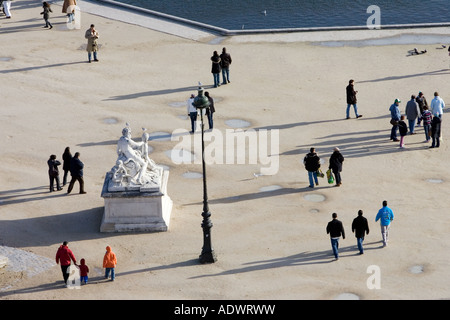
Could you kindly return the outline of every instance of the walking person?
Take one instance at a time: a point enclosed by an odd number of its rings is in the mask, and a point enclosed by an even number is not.
[[[345,240],[345,234],[342,222],[341,221],[337,219],[337,213],[333,213],[332,216],[332,220],[328,223],[326,228],[327,234],[331,234],[330,235],[332,250],[336,260],[340,259],[339,258],[339,240],[342,235],[343,240],[344,238]]]
[[[208,98],[209,102],[209,106],[210,107],[206,108],[206,115],[208,119],[209,129],[212,130],[213,128],[213,115],[215,111],[214,102],[213,98],[209,95],[209,92],[205,92],[205,96]]]
[[[191,133],[194,133],[196,128],[196,124],[198,115],[198,111],[197,110],[193,104],[195,98],[194,94],[191,94],[190,98],[187,101],[187,112],[189,117],[191,121]]]
[[[405,137],[407,134],[408,130],[406,122],[404,121],[406,116],[402,115],[400,121],[398,121],[398,125],[400,136],[400,142],[399,146],[400,148],[404,148],[404,141]]]
[[[358,210],[358,216],[353,220],[352,225],[352,232],[354,233],[357,240],[357,245],[360,254],[364,254],[363,243],[365,234],[369,235],[369,229],[368,220],[364,217],[363,216],[363,212],[362,210]]]
[[[424,141],[428,143],[430,141],[431,131],[431,127],[432,115],[430,111],[428,110],[428,106],[425,105],[423,108],[424,108],[424,110],[421,117],[423,121],[423,126],[425,134],[426,140]]]
[[[423,93],[421,92],[419,92],[417,97],[416,98],[416,102],[417,102],[419,106],[420,114],[418,118],[417,119],[417,126],[421,126],[420,125],[422,119],[421,115],[422,115],[425,109],[425,105],[428,109],[428,104],[426,99]]]
[[[48,166],[48,171],[50,182],[50,192],[54,192],[54,182],[56,181],[57,192],[58,191],[62,190],[61,185],[60,187],[59,171],[58,166],[62,164],[61,163],[60,161],[56,160],[56,155],[51,155],[47,162]]]
[[[68,271],[69,268],[71,264],[71,260],[75,265],[76,263],[76,259],[72,251],[68,247],[68,242],[64,241],[62,245],[58,248],[56,255],[56,264],[60,264],[65,285],[67,285],[67,281],[69,276]]]
[[[50,5],[48,2],[43,2],[43,12],[39,13],[42,14],[45,22],[45,24],[44,28],[47,28],[52,29],[53,27],[49,20],[50,13],[52,12]]]
[[[6,16],[6,19],[10,19],[12,17],[11,14],[11,0],[6,0],[4,1],[3,2],[3,10]]]
[[[72,8],[77,5],[76,0],[64,0],[62,8],[62,13],[68,14],[67,15],[69,24],[70,22],[71,24],[74,20],[74,11],[76,10],[72,9]]]
[[[80,154],[79,152],[76,152],[70,163],[70,172],[72,177],[70,182],[69,185],[67,193],[69,194],[72,190],[75,182],[78,181],[79,183],[80,189],[79,193],[81,194],[85,194],[84,187],[83,171],[84,165],[79,158]]]
[[[359,92],[354,90],[354,80],[352,79],[348,81],[350,82],[346,88],[347,105],[346,114],[346,119],[350,119],[350,108],[352,104],[354,109],[354,110],[356,118],[359,118],[363,116],[358,114],[357,101],[356,94]]]
[[[80,261],[79,270],[80,268],[80,283],[81,285],[84,281],[84,284],[86,284],[88,283],[88,279],[89,267],[85,264],[85,260],[83,257]]]
[[[108,279],[111,274],[111,281],[115,281],[115,267],[117,263],[117,259],[115,254],[112,250],[110,246],[107,246],[103,261],[103,268],[105,268],[105,279]]]
[[[63,186],[67,184],[67,177],[70,170],[70,164],[72,157],[72,155],[70,151],[70,147],[66,147],[63,154],[62,153],[63,167],[64,174],[63,179]]]
[[[320,166],[320,159],[315,151],[314,147],[310,148],[310,152],[304,157],[303,163],[305,167],[305,168],[308,172],[309,182],[309,186],[310,188],[314,188],[314,184],[319,185],[318,181],[317,172],[319,170]]]
[[[387,202],[385,199],[382,204],[383,206],[378,212],[376,216],[375,221],[376,223],[379,219],[380,221],[381,233],[382,235],[383,247],[387,246],[389,238],[389,233],[390,225],[394,218],[394,216],[393,211],[387,206]]]
[[[399,104],[402,102],[398,99],[395,99],[394,103],[390,106],[389,110],[391,115],[391,122],[390,122],[392,126],[391,132],[390,139],[396,142],[400,140],[398,139],[397,138],[398,122],[401,118],[401,114],[399,108]]]
[[[221,62],[220,56],[218,54],[216,50],[215,52],[214,50],[213,55],[211,58],[212,64],[211,73],[213,74],[214,82],[214,87],[216,88],[220,86],[220,82]]]
[[[340,151],[338,147],[335,147],[331,156],[330,155],[329,164],[329,169],[331,169],[335,177],[336,187],[338,187],[343,184],[342,183],[341,176],[340,172],[342,171],[343,161],[344,163],[344,158]]]
[[[429,148],[439,148],[440,144],[441,121],[441,118],[438,116],[434,116],[431,122],[431,131],[430,129],[431,134],[432,144]]]
[[[414,129],[415,129],[415,125],[417,118],[421,115],[419,107],[419,105],[416,101],[416,97],[415,95],[411,95],[411,99],[407,102],[405,111],[406,117],[408,121],[409,126],[409,130],[411,135],[415,134]]]
[[[93,54],[94,61],[97,62],[99,61],[97,57],[98,45],[97,41],[99,37],[98,33],[95,29],[95,25],[91,24],[89,29],[85,31],[85,37],[88,41],[86,49],[88,53],[88,62],[91,63],[92,55]]]
[[[231,66],[232,60],[231,55],[228,53],[227,52],[225,47],[223,47],[221,55],[220,54],[222,73],[222,84],[225,84],[230,83],[229,70],[230,64]]]

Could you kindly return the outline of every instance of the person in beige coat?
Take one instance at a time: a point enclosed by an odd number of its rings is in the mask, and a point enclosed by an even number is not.
[[[62,8],[62,13],[66,13],[68,17],[69,21],[68,21],[69,23],[73,21],[74,21],[74,13],[75,11],[74,6],[76,6],[77,5],[76,0],[64,0]],[[69,13],[68,11],[69,9]]]
[[[98,33],[95,29],[94,23],[93,25],[92,23],[90,27],[85,33],[85,38],[88,39],[87,47],[86,49],[88,53],[88,58],[90,64],[91,62],[92,54],[93,52],[94,61],[98,62],[97,55],[98,47],[97,40],[99,37]]]

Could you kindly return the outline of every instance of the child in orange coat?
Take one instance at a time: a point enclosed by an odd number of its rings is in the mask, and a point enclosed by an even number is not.
[[[108,279],[111,272],[111,281],[114,281],[115,277],[115,267],[117,263],[117,259],[115,253],[112,251],[110,246],[106,246],[106,252],[104,256],[103,262],[103,266],[105,269],[105,279]]]

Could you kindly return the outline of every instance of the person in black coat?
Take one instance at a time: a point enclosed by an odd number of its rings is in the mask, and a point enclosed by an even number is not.
[[[216,88],[220,86],[220,79],[221,65],[221,61],[220,57],[217,52],[218,51],[214,51],[213,54],[212,58],[211,56],[212,66],[211,73],[213,74],[214,82],[214,87]]]
[[[329,169],[331,169],[335,177],[336,182],[336,186],[338,187],[342,184],[340,172],[342,171],[342,167],[344,160],[344,158],[340,152],[339,148],[335,147],[333,153],[329,160]]]
[[[69,193],[72,191],[75,181],[78,181],[80,186],[80,194],[85,194],[84,188],[83,171],[84,165],[79,158],[80,154],[79,152],[76,152],[70,163],[70,171],[72,178],[69,184],[69,185],[67,193]]]
[[[225,47],[223,47],[221,55],[220,54],[222,73],[222,80],[223,80],[222,84],[225,84],[230,83],[229,70],[229,68],[232,62],[231,55],[228,53],[227,52]]]
[[[319,170],[320,166],[320,159],[315,151],[315,148],[310,148],[310,153],[307,154],[304,158],[303,162],[308,173],[310,185],[309,186],[310,188],[314,188],[314,180],[317,186],[318,184],[317,171]]]
[[[356,118],[359,118],[363,116],[358,114],[357,100],[356,95],[359,92],[354,90],[354,80],[352,79],[348,81],[350,82],[349,83],[346,88],[347,107],[346,112],[346,119],[350,119],[350,108],[352,104],[354,109],[354,110]]]
[[[339,237],[340,239],[341,235],[344,240],[345,238],[345,233],[342,222],[341,221],[337,219],[337,213],[333,213],[332,216],[333,220],[328,223],[326,228],[327,234],[330,234],[331,244],[334,256],[335,256],[336,260],[338,260]]]
[[[358,212],[358,216],[353,220],[352,225],[352,232],[354,232],[357,239],[357,245],[361,255],[364,253],[363,246],[362,244],[364,239],[365,234],[369,235],[369,228],[367,219],[363,216],[363,212],[364,211],[360,210]]]
[[[47,162],[49,168],[48,172],[50,181],[50,192],[54,192],[54,183],[56,180],[57,191],[63,190],[60,186],[59,173],[58,166],[62,164],[61,163],[60,161],[56,160],[56,155],[51,155]]]
[[[209,92],[205,92],[205,96],[208,98],[209,102],[210,103],[208,108],[206,108],[206,115],[208,119],[209,129],[213,129],[213,113],[215,112],[214,101],[212,97],[210,97]]]
[[[438,116],[434,116],[431,122],[431,128],[430,132],[432,140],[432,145],[428,148],[438,148],[440,145],[440,140],[441,122],[441,118]]]
[[[63,169],[64,173],[63,180],[63,186],[66,185],[67,181],[68,172],[70,171],[70,164],[72,157],[72,155],[70,151],[70,147],[66,147],[62,156],[63,164]]]

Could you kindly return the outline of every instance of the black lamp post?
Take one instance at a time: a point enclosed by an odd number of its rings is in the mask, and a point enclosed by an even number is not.
[[[211,244],[211,236],[210,232],[213,225],[210,218],[211,214],[209,210],[207,193],[206,172],[205,166],[204,143],[204,133],[203,110],[208,109],[210,104],[207,97],[203,95],[203,89],[199,83],[198,94],[194,99],[193,105],[200,110],[201,120],[201,126],[202,154],[202,159],[203,181],[203,210],[202,214],[203,220],[201,225],[203,230],[203,246],[202,251],[199,257],[200,263],[213,263],[217,261],[216,256]]]

